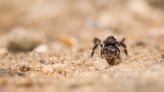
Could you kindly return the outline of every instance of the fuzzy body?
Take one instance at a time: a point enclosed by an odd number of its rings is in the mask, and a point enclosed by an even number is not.
[[[96,48],[100,45],[101,47],[101,57],[106,59],[109,65],[114,65],[119,63],[120,61],[120,51],[118,47],[120,46],[124,47],[124,51],[127,56],[128,54],[126,49],[126,45],[124,43],[125,39],[120,40],[122,41],[118,41],[112,36],[108,36],[107,39],[104,40],[103,44],[100,42],[102,41],[97,38],[94,39],[94,46],[92,50],[91,57],[92,57]]]
[[[112,45],[109,45],[105,46],[102,50],[102,55],[107,61],[109,65],[113,65],[117,63],[117,60],[115,59],[119,58],[120,53],[119,53],[118,49],[117,49]]]

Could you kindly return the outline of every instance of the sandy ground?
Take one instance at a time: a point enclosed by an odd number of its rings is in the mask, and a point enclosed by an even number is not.
[[[163,9],[164,2],[161,0],[107,0],[53,0],[33,0],[23,1],[15,0],[14,1],[8,0],[0,0],[0,40],[1,38],[0,47],[0,92],[163,92],[164,88],[164,20],[164,14]],[[93,46],[92,42],[94,37],[98,37],[102,40],[111,35],[115,36],[120,41],[124,36],[127,40],[125,41],[129,55],[128,57],[124,55],[124,53],[121,54],[121,63],[117,65],[109,67],[105,59],[100,57],[100,48],[97,49],[94,57],[90,58],[90,53]]]

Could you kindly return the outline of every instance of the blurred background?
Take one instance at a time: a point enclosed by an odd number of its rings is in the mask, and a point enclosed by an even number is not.
[[[51,79],[58,80],[60,85],[59,89],[66,92],[67,88],[81,88],[78,86],[89,85],[93,84],[86,84],[92,80],[95,86],[86,88],[86,90],[93,91],[92,89],[101,88],[107,91],[110,90],[114,90],[117,92],[122,89],[126,92],[141,90],[143,92],[147,91],[151,92],[161,90],[164,83],[164,80],[161,76],[164,72],[161,68],[163,67],[163,64],[158,66],[157,70],[159,71],[153,77],[149,78],[154,68],[148,68],[147,75],[143,73],[141,69],[146,68],[150,65],[156,64],[159,62],[163,61],[164,55],[164,0],[0,0],[0,56],[0,69],[0,84],[6,83],[9,86],[4,88],[13,88],[17,89],[17,87],[10,86],[14,84],[23,76],[17,72],[18,66],[22,67],[23,62],[23,69],[24,79],[22,80],[28,81],[29,77],[31,81],[35,85],[42,85],[48,87],[45,91],[49,88],[55,90],[53,86],[57,82],[48,81]],[[98,61],[102,61],[99,55],[99,50],[93,59],[88,59],[93,44],[92,42],[95,36],[99,38],[103,41],[109,35],[115,36],[118,40],[118,41],[125,37],[130,57],[127,59],[122,59],[126,62],[105,72],[100,71],[94,75],[90,74],[89,77],[85,76],[86,72],[95,73],[99,67],[105,67],[107,66]],[[70,75],[75,81],[81,80],[79,85],[66,83],[63,81],[68,80],[62,72],[68,72],[70,79]],[[39,75],[44,76],[48,75],[49,80],[42,77],[40,78],[44,80],[35,80]],[[122,86],[129,77],[133,79],[129,80],[129,84],[125,84],[125,87],[132,87],[126,89]],[[56,75],[54,64],[59,63],[59,70]],[[104,85],[116,85],[108,90],[108,86],[95,85],[101,83]],[[145,83],[135,84],[140,82],[140,74]],[[105,84],[106,79],[114,82],[110,84]],[[33,52],[20,54],[12,52],[21,52],[26,52],[31,51]],[[28,83],[24,82],[19,85],[28,86]],[[87,77],[87,80],[81,77],[76,79],[77,76],[83,76]],[[61,68],[60,64],[66,64],[70,67],[65,66]],[[6,75],[9,81],[12,80],[12,82],[5,81]],[[103,75],[99,82],[99,77],[93,77],[96,76],[100,76]],[[117,70],[122,70],[122,72],[117,74]],[[37,62],[46,63],[45,66]],[[122,80],[117,77],[123,77],[126,78]],[[30,68],[24,67],[24,62],[26,66],[30,66]],[[30,69],[27,75],[25,71]],[[81,75],[75,72],[75,71],[81,72]],[[112,76],[107,76],[102,74],[114,75]],[[147,85],[151,82],[153,86]],[[65,89],[61,89],[63,84]],[[10,79],[16,77],[16,80]],[[128,69],[123,71],[122,68]],[[134,71],[133,73],[126,70]],[[38,61],[35,63],[31,61]],[[93,61],[96,63],[92,65]],[[136,68],[137,71],[132,70]],[[37,53],[43,53],[41,54],[35,54]],[[130,75],[126,75],[127,72]],[[161,77],[161,80],[157,80]],[[24,90],[19,92],[26,91]]]
[[[161,34],[157,31],[163,31],[164,20],[163,15],[163,10],[164,0],[101,0],[103,1],[95,0],[46,0],[48,1],[42,0],[22,0],[24,1],[16,0],[13,1],[9,0],[0,0],[0,34],[2,35],[7,33],[17,28],[22,28],[27,30],[31,30],[39,32],[47,36],[49,40],[59,39],[61,36],[65,35],[77,38],[78,40],[81,39],[90,41],[93,37],[102,35],[104,38],[108,35],[120,35],[124,36],[137,35],[143,34],[147,32],[151,32],[155,30],[155,32]],[[104,36],[103,33],[108,33]],[[85,35],[84,37],[81,35]]]
[[[109,35],[113,35],[127,37],[131,39],[135,39],[142,38],[138,40],[145,39],[145,35],[157,33],[156,34],[163,32],[164,20],[163,16],[164,2],[163,0],[101,0],[103,1],[95,0],[46,0],[48,1],[42,0],[22,0],[24,1],[16,0],[13,1],[9,0],[0,0],[0,34],[3,35],[11,31],[20,29],[21,30],[31,31],[35,31],[40,33],[44,35],[48,41],[55,40],[64,39],[69,38],[77,40],[82,40],[85,42],[89,42],[96,36],[104,39]],[[85,44],[81,42],[80,43]]]

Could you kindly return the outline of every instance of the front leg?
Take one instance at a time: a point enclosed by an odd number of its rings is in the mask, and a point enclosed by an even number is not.
[[[89,57],[93,57],[94,54],[96,49],[98,46],[99,44],[103,49],[103,45],[101,44],[101,40],[100,40],[97,38],[95,38],[93,42],[94,42],[94,45],[92,49],[91,56]]]
[[[128,56],[127,48],[125,44],[124,43],[120,43],[122,44],[120,45],[124,47],[124,53]]]
[[[102,48],[101,53],[101,58],[104,58],[104,53]]]
[[[119,43],[118,41],[118,46],[122,46],[124,49],[124,53],[128,56],[127,46],[124,44],[125,40],[125,38],[123,38]]]
[[[95,52],[95,50],[98,46],[99,45],[94,45],[94,47],[92,49],[91,56],[89,57],[93,57],[93,56]]]

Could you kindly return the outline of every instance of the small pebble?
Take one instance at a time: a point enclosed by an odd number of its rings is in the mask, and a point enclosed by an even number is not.
[[[38,46],[33,50],[36,52],[43,53],[48,51],[48,46],[44,44],[42,44]]]
[[[7,47],[9,51],[16,52],[21,52],[30,51],[32,50],[40,44],[41,44],[44,39],[42,35],[41,37],[41,34],[38,34],[25,28],[16,28],[12,30],[9,34],[9,38],[7,43]]]
[[[0,69],[0,77],[5,77],[10,76],[9,72],[11,71],[8,69]]]
[[[49,65],[47,64],[51,65],[55,63],[51,60],[43,59],[39,59],[39,62],[45,65]]]
[[[30,70],[30,67],[26,66],[22,66],[18,68],[20,69],[19,70],[23,72],[26,72]]]
[[[72,37],[66,36],[65,36],[61,38],[61,41],[66,45],[70,47],[71,47],[75,46],[76,42],[76,39]]]

